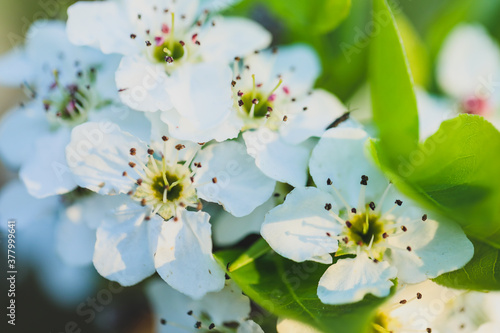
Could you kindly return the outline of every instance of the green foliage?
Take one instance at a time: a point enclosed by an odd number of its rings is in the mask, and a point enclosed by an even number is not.
[[[498,261],[500,258],[500,250],[478,241],[473,241],[475,253],[473,258],[464,268],[444,274],[433,280],[442,285],[458,289],[479,290],[477,291],[490,290],[500,290],[500,265],[498,265]]]
[[[401,13],[395,15],[396,21],[403,43],[407,55],[410,68],[414,81],[415,85],[423,87],[427,86],[430,80],[431,71],[430,70],[429,55],[426,47],[416,30],[406,16]]]
[[[407,158],[408,153],[417,148],[419,135],[418,126],[418,110],[410,71],[402,41],[394,18],[385,0],[374,0],[373,20],[379,25],[379,32],[373,36],[370,52],[370,81],[374,120],[378,126],[380,139],[379,146],[379,157],[384,165],[391,167],[397,166],[401,158]]]
[[[448,274],[437,280],[442,284],[452,287],[470,286],[475,289],[500,289],[500,285],[497,279],[496,262],[498,251],[491,251],[491,245],[500,248],[500,179],[499,175],[500,157],[500,134],[493,125],[481,117],[472,115],[461,115],[453,119],[443,122],[438,131],[423,143],[418,144],[418,123],[411,78],[396,24],[393,19],[373,40],[372,46],[371,73],[372,97],[374,117],[380,132],[380,141],[372,141],[371,147],[373,155],[384,171],[402,192],[428,207],[445,215],[460,224],[467,235],[475,238],[476,253],[471,263],[462,270]],[[390,11],[384,0],[374,0],[375,15]]]
[[[323,70],[321,77],[317,80],[317,86],[330,91],[337,95],[341,100],[347,100],[358,89],[360,84],[365,80],[367,71],[368,47],[370,41],[369,30],[367,26],[367,22],[370,16],[370,7],[368,1],[354,1],[349,15],[346,19],[338,28],[331,32],[317,37],[313,39],[304,39],[304,41],[311,43],[318,53],[321,59]]]
[[[500,8],[500,2],[488,0],[454,0],[449,2],[439,9],[426,30],[426,38],[433,56],[436,56],[440,49],[445,38],[456,25],[462,22],[469,22],[482,21],[486,23],[494,23],[494,26],[497,26],[498,11]]]
[[[254,261],[263,255],[271,251],[271,248],[265,240],[261,238],[257,241],[245,252],[240,255],[236,261],[232,262],[228,269],[230,271],[234,271]]]
[[[396,169],[384,169],[389,173],[392,180],[408,195],[439,212],[448,216],[461,225],[466,234],[500,249],[500,181],[499,173],[500,157],[500,132],[490,123],[481,117],[463,114],[455,118],[443,122],[439,130],[416,149],[410,152],[408,159],[401,159]]]
[[[294,33],[313,35],[329,32],[338,26],[341,21],[348,15],[351,4],[351,0],[313,0],[309,1],[297,0],[289,0],[285,1],[279,0],[268,0],[264,2],[274,14],[284,22]]]
[[[297,263],[284,258],[271,251],[265,252],[251,250],[245,253],[238,250],[229,250],[219,252],[215,255],[221,266],[225,268],[229,266],[227,273],[251,299],[272,314],[280,317],[291,318],[308,324],[324,332],[335,333],[356,333],[369,332],[372,321],[376,314],[378,307],[386,300],[369,295],[362,301],[358,303],[340,306],[325,305],[317,298],[317,289],[318,281],[329,266],[313,262]],[[249,260],[253,253],[259,253],[259,257]],[[245,261],[246,265],[234,264]]]

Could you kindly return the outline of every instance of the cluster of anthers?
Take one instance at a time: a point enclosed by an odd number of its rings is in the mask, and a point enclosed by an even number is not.
[[[395,303],[390,305],[384,306],[383,310],[378,312],[372,324],[371,333],[392,333],[400,331],[413,332],[432,333],[432,328],[428,327],[424,329],[419,329],[407,328],[404,323],[401,323],[398,319],[391,315],[392,312],[415,301],[420,301],[423,297],[423,293],[417,292],[412,298],[408,299],[402,299]]]
[[[177,221],[178,210],[190,207],[199,210],[202,208],[201,203],[197,197],[196,188],[204,184],[194,186],[194,177],[196,170],[192,171],[190,167],[191,162],[195,154],[183,161],[179,160],[179,152],[186,147],[181,144],[174,145],[177,152],[170,161],[165,157],[168,150],[169,138],[163,135],[163,152],[156,153],[152,148],[147,149],[148,159],[146,163],[136,156],[137,149],[132,147],[130,150],[130,155],[135,158],[129,162],[129,166],[135,170],[140,177],[137,179],[132,178],[125,170],[122,175],[131,179],[136,185],[135,189],[128,192],[131,197],[142,205],[151,207],[151,215],[158,214],[166,220],[174,217],[174,221]],[[201,164],[195,162],[193,167],[202,168]],[[211,182],[216,182],[215,177]]]
[[[94,109],[99,106],[99,102],[98,93],[94,87],[97,75],[97,70],[94,66],[86,70],[81,69],[77,69],[73,83],[64,85],[60,82],[59,77],[60,74],[58,70],[52,71],[54,79],[48,90],[47,94],[43,100],[43,106],[49,120],[52,124],[60,124],[70,126],[75,126],[86,121],[90,110]],[[79,66],[79,62],[75,62],[75,67]]]
[[[192,317],[195,321],[193,327],[203,332],[219,333],[226,332],[232,332],[238,327],[238,323],[234,322],[228,323],[224,323],[224,328],[219,328],[211,321],[210,316],[206,313],[202,313],[199,317],[192,311],[194,310],[189,310],[185,315]],[[159,323],[162,325],[170,325],[187,331],[191,330],[191,328],[172,321],[161,318]]]
[[[167,8],[163,9],[153,6],[153,12],[162,11],[166,17],[165,21],[153,31],[150,29],[145,29],[146,38],[144,42],[147,48],[146,53],[153,62],[171,65],[185,59],[196,59],[197,55],[197,48],[201,43],[198,38],[198,33],[194,32],[191,36],[186,36],[189,40],[182,40],[177,38],[175,34],[175,24],[176,14]],[[205,10],[196,22],[197,27],[206,26],[209,12]],[[136,19],[138,22],[138,26],[142,26],[143,16],[138,12]],[[137,34],[133,33],[129,35],[131,39],[137,39]],[[182,20],[186,20],[186,15],[177,15]],[[210,25],[215,26],[215,21],[212,21]],[[166,69],[171,70],[172,66],[167,66]]]
[[[231,83],[234,97],[234,107],[237,111],[239,116],[244,120],[245,124],[243,130],[254,129],[264,125],[272,130],[278,130],[282,123],[288,120],[287,112],[292,111],[285,105],[290,102],[296,102],[296,97],[291,96],[291,90],[287,85],[283,85],[283,73],[278,75],[277,79],[279,79],[276,85],[268,91],[265,91],[266,83],[256,81],[256,75],[251,73],[252,82],[252,86],[245,87],[241,84],[243,76],[247,75],[250,70],[250,66],[243,61],[240,57],[235,57],[233,65],[233,79]],[[274,48],[271,53],[276,56],[278,49]],[[292,67],[288,69],[292,73],[295,69]],[[303,106],[302,110],[306,111],[308,106]],[[261,51],[254,51],[257,54]],[[281,92],[277,89],[281,88]]]
[[[392,214],[395,208],[402,206],[403,202],[400,200],[396,200],[393,206],[385,212],[381,212],[381,208],[392,184],[388,185],[382,196],[377,204],[373,202],[366,203],[365,195],[368,182],[368,177],[363,175],[360,182],[361,186],[357,208],[351,207],[335,187],[330,179],[327,180],[327,185],[331,186],[344,205],[346,212],[343,214],[333,212],[331,203],[325,203],[325,209],[340,223],[344,226],[340,235],[334,235],[326,231],[326,236],[339,240],[339,250],[336,255],[351,254],[358,254],[362,251],[366,251],[368,255],[375,263],[383,260],[384,255],[389,245],[386,241],[389,237],[394,237],[402,234],[408,232],[408,227],[402,223],[402,219],[397,219]],[[421,221],[427,221],[427,215],[423,214]],[[411,252],[412,248],[410,244],[406,247],[407,251]],[[412,223],[418,221],[410,221]]]

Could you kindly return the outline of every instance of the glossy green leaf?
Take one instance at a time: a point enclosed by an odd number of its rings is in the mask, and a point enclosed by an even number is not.
[[[464,268],[444,274],[433,280],[442,285],[453,288],[460,289],[476,290],[480,291],[487,290],[500,290],[500,250],[478,241],[473,241],[475,254],[473,258]]]
[[[240,256],[239,256],[237,260],[231,263],[231,264],[228,268],[229,271],[234,271],[254,261],[263,255],[272,250],[266,241],[262,238],[257,241],[245,252]]]
[[[397,25],[399,29],[408,60],[415,85],[422,87],[426,87],[430,80],[431,71],[428,52],[418,33],[406,16],[401,13],[396,15],[395,16]]]
[[[410,153],[407,159],[400,159],[397,168],[383,168],[399,188],[408,195],[460,224],[466,234],[481,241],[500,248],[500,176],[499,170],[500,162],[500,132],[490,123],[481,117],[463,114],[453,119],[443,122],[439,130],[416,149]]]
[[[342,306],[332,306],[321,303],[316,294],[318,281],[328,266],[314,262],[298,263],[285,259],[273,252],[268,252],[255,260],[247,261],[246,265],[239,265],[238,269],[231,269],[227,273],[251,299],[272,314],[280,317],[291,318],[308,324],[324,332],[337,333],[359,333],[368,332],[378,307],[386,300],[369,295],[361,302]],[[242,254],[240,250],[229,250],[216,253],[216,257],[222,267],[232,267],[231,262],[237,262]],[[249,257],[248,253],[243,257]]]
[[[455,221],[461,225],[465,233],[475,239],[476,251],[475,258],[462,270],[448,274],[437,280],[451,287],[461,287],[468,286],[474,289],[500,289],[496,277],[497,250],[490,251],[492,246],[500,248],[500,132],[480,116],[461,115],[453,119],[443,122],[439,130],[422,144],[418,143],[417,111],[411,79],[402,43],[393,19],[381,31],[379,35],[374,36],[372,44],[371,79],[374,119],[380,131],[380,140],[373,141],[371,148],[376,160],[383,170],[401,191],[431,209]],[[389,13],[389,9],[385,0],[374,0],[374,17]]]
[[[374,34],[371,43],[369,68],[373,111],[373,118],[379,131],[380,140],[379,145],[379,156],[383,163],[391,167],[396,166],[401,158],[406,158],[409,152],[417,148],[419,135],[418,122],[418,113],[412,78],[404,48],[395,19],[388,5],[386,0],[373,0],[373,24],[378,28]]]

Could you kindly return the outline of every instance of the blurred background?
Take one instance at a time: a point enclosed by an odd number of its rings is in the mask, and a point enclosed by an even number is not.
[[[352,8],[342,23],[323,19],[330,11],[339,10],[331,0],[244,0],[227,10],[227,14],[249,17],[259,22],[274,34],[274,44],[286,44],[294,42],[310,43],[318,52],[322,60],[323,74],[316,84],[334,93],[349,106],[349,99],[366,83],[367,65],[370,11],[370,0],[352,0]],[[99,278],[95,272],[93,287],[77,300],[62,302],[55,297],[51,297],[44,286],[35,277],[36,269],[26,273],[18,283],[18,311],[16,328],[8,327],[6,332],[152,332],[152,315],[140,285],[117,292],[106,306],[95,310],[96,318],[87,323],[88,315],[81,315],[81,310],[91,309],[89,302],[105,290],[110,290],[109,282]],[[394,10],[403,38],[416,84],[434,94],[440,94],[434,75],[437,56],[444,39],[454,26],[462,22],[480,23],[486,27],[490,35],[498,41],[500,34],[498,19],[500,12],[500,0],[402,0],[392,1]],[[5,0],[0,3],[0,55],[15,46],[22,45],[24,36],[32,20],[54,18],[65,19],[65,8],[75,1],[69,0]],[[0,87],[0,117],[10,108],[25,99],[22,89]],[[14,177],[14,173],[6,169],[0,162],[0,187]],[[2,327],[6,322],[2,319]],[[2,300],[4,290],[2,286]]]
[[[53,259],[49,253],[39,255],[31,244],[24,244],[19,241],[17,247],[27,249],[39,261],[38,265],[26,264],[23,258],[16,258],[18,270],[16,290],[16,327],[6,325],[5,311],[1,310],[2,316],[0,332],[44,332],[63,333],[93,332],[126,333],[153,332],[153,320],[150,308],[141,286],[125,288],[101,278],[93,268],[81,272],[85,277],[81,278],[73,272],[69,273],[64,270],[59,270],[52,263]],[[41,19],[65,19],[66,8],[76,1],[70,0],[18,0],[18,1],[0,1],[0,55],[17,46],[21,46],[31,22]],[[0,118],[12,107],[26,99],[22,89],[0,86]],[[15,177],[15,173],[0,163],[0,188]],[[2,309],[8,307],[6,276],[5,270],[3,270],[1,288]],[[7,261],[5,238],[1,237],[2,268]],[[85,286],[79,285],[81,280]]]

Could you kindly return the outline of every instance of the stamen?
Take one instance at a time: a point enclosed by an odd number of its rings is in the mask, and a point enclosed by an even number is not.
[[[329,177],[327,180],[327,185],[331,186],[337,196],[342,202],[347,210],[352,210],[350,206],[344,198],[339,191],[333,184],[333,183]]]
[[[266,100],[270,100],[271,96],[273,96],[274,92],[280,87],[283,81],[281,78],[278,83],[272,90],[268,95],[266,99]],[[273,99],[274,101],[274,98]]]
[[[393,210],[400,206],[401,206],[402,203],[400,200],[396,200],[395,204],[379,218],[382,220],[386,219],[387,216],[391,214]],[[401,204],[398,204],[399,201]]]
[[[371,250],[371,246],[372,247],[375,235],[372,235],[370,242],[368,246],[368,250]]]
[[[170,32],[171,32],[170,36],[171,36],[169,43],[169,46],[172,50],[174,47],[174,38],[175,20],[175,15],[173,11],[171,14],[171,27]]]
[[[137,162],[142,169],[150,178],[154,177],[154,173],[143,163],[141,159],[136,156],[134,156]],[[142,178],[146,178],[147,177],[141,176]]]
[[[154,158],[152,154],[148,156],[149,159],[151,164],[153,165],[153,169],[154,168],[156,173],[159,174],[160,172],[160,171],[157,164],[155,159]]]
[[[381,209],[387,195],[389,191],[392,186],[392,185],[391,181],[386,188],[377,205],[377,207],[375,211],[375,213],[379,213]]]
[[[255,74],[252,74],[252,80],[253,84],[252,91],[252,95],[251,99],[252,101],[255,97],[257,92],[256,89]]]
[[[329,211],[332,216],[340,223],[342,224],[346,224],[347,226],[348,222],[350,225],[350,222],[348,221],[343,220],[340,216],[331,210]]]
[[[368,177],[364,175],[361,177],[361,181],[360,184],[362,185],[360,191],[358,202],[358,210],[361,212],[363,208],[367,209],[365,207],[365,203],[366,189],[368,178]]]

